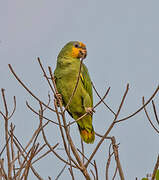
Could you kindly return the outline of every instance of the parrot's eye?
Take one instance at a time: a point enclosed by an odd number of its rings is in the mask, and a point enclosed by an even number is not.
[[[73,45],[77,48],[81,47],[78,45],[80,44],[78,44]]]

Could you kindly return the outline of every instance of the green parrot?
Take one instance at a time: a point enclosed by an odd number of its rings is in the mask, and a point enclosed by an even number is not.
[[[60,52],[57,58],[57,63],[56,68],[54,72],[55,81],[59,95],[60,93],[62,97],[62,102],[64,107],[67,105],[75,87],[77,80],[79,72],[80,66],[80,60],[86,58],[87,54],[86,46],[81,42],[77,41],[71,41],[64,46]],[[81,120],[77,121],[78,126],[82,140],[87,143],[93,143],[95,138],[95,134],[94,129],[92,125],[92,119],[93,109],[92,111],[93,103],[92,86],[90,77],[86,66],[82,63],[80,77],[77,88],[73,97],[67,109],[67,111],[70,115],[70,116],[76,120],[87,112],[89,113],[84,117]]]

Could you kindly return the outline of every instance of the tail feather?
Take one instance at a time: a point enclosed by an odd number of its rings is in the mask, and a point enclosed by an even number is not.
[[[91,131],[90,129],[82,128],[79,126],[78,125],[80,133],[80,134],[83,141],[87,143],[92,143],[90,144],[94,143],[95,137],[95,133],[93,127],[92,127]]]

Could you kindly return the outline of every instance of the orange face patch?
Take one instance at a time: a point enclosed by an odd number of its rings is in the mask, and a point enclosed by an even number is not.
[[[79,55],[80,48],[77,48],[73,46],[72,51],[72,56],[73,58],[77,58]]]
[[[72,49],[72,57],[75,58],[79,58],[80,57],[79,54],[80,56],[80,51],[83,51],[85,49],[86,52],[86,48],[85,44],[81,43],[83,42],[77,42],[79,43],[79,47],[77,47],[73,46]]]

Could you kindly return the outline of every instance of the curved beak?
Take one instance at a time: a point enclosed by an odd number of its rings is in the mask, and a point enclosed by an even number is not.
[[[81,48],[79,52],[79,54],[80,58],[85,59],[87,55],[87,51],[86,48]]]

